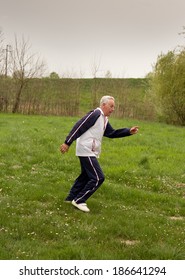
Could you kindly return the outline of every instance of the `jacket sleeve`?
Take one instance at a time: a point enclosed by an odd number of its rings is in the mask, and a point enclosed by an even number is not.
[[[84,133],[91,127],[93,126],[99,117],[101,113],[100,110],[94,109],[96,110],[91,111],[88,113],[81,119],[76,123],[66,138],[65,143],[66,144],[69,146],[71,145],[73,141],[74,141],[78,138]]]
[[[121,138],[123,137],[133,135],[130,133],[130,129],[128,128],[114,129],[113,128],[108,121],[104,134],[104,136],[110,138]]]

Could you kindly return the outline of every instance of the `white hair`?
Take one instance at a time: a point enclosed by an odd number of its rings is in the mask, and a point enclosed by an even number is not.
[[[114,97],[106,95],[107,96],[103,96],[100,101],[100,106],[103,104],[109,103],[107,102],[112,99],[113,100],[115,100]]]

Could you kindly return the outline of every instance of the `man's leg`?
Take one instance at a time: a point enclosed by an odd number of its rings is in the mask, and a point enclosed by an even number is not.
[[[66,197],[65,201],[72,201],[84,187],[87,184],[88,180],[88,176],[80,160],[81,169],[81,173],[76,179],[72,187],[71,188],[71,189],[68,196]]]
[[[82,166],[86,173],[88,177],[88,183],[86,180],[86,183],[82,189],[78,193],[74,199],[77,204],[84,203],[85,203],[88,198],[94,193],[103,182],[105,178],[102,170],[100,166],[96,157],[80,157],[81,166]]]

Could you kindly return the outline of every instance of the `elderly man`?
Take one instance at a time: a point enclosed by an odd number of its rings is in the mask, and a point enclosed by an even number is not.
[[[108,117],[111,115],[115,108],[115,102],[114,97],[110,96],[103,96],[100,101],[100,106],[92,111],[91,111],[76,123],[69,134],[66,138],[65,142],[61,145],[60,150],[63,153],[67,152],[71,144],[76,140],[76,154],[79,158],[81,167],[81,173],[75,181],[65,201],[68,202],[72,202],[73,205],[82,211],[86,212],[90,211],[86,203],[87,199],[98,189],[103,182],[105,178],[102,170],[97,159],[99,157],[101,150],[101,144],[103,136],[110,138],[119,138],[132,135],[138,133],[138,125],[130,128],[113,129],[109,122]]]

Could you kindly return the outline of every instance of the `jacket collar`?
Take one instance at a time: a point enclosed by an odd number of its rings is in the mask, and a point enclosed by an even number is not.
[[[104,115],[104,113],[100,107],[97,107],[98,110],[100,110],[101,114]]]

